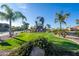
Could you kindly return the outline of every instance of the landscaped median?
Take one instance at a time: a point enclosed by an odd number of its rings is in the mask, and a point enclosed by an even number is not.
[[[54,34],[50,33],[20,33],[19,35],[13,38],[11,38],[7,40],[3,41],[5,42],[0,43],[0,48],[1,52],[3,49],[4,51],[7,50],[13,50],[11,51],[19,49],[22,45],[28,43],[28,42],[32,42],[40,38],[46,38],[46,39],[49,43],[53,43],[53,44],[57,46],[55,47],[60,47],[67,50],[72,51],[78,51],[79,49],[79,45],[75,43],[72,41],[67,40],[67,39],[56,37]],[[51,50],[52,50],[52,49],[51,48]]]

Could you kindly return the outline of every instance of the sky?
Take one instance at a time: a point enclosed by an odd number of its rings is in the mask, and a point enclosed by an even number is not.
[[[68,20],[65,20],[67,24],[68,25],[64,25],[64,23],[62,26],[63,28],[77,26],[76,21],[76,19],[79,19],[79,7],[78,9],[79,5],[79,4],[75,3],[22,3],[24,4],[20,3],[22,4],[18,3],[14,4],[16,3],[9,3],[11,4],[6,4],[15,11],[19,11],[23,13],[22,14],[26,16],[27,20],[27,22],[31,25],[29,26],[34,26],[35,25],[35,21],[37,16],[41,16],[44,17],[45,21],[45,25],[48,24],[50,24],[52,28],[59,28],[59,23],[55,23],[54,20],[55,22],[55,16],[56,12],[58,12],[62,11],[66,13],[70,13],[70,16],[66,19]],[[14,22],[12,22],[12,26],[21,26],[22,25],[22,21],[23,20],[19,19]],[[9,23],[9,21],[7,21],[3,20],[3,22],[1,19],[0,23]],[[3,11],[5,9],[0,8],[0,11]],[[2,5],[1,3],[0,6]]]

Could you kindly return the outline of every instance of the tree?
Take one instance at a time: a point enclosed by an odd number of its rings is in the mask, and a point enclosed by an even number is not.
[[[50,29],[51,27],[50,23],[49,25],[48,23],[46,26],[47,29]]]
[[[29,26],[29,23],[27,23],[24,21],[23,20],[23,25],[22,26],[23,30],[27,30]]]
[[[62,24],[66,24],[65,20],[67,19],[70,14],[68,13],[64,13],[61,11],[60,13],[56,13],[55,23],[59,22],[60,26],[60,31],[62,28]]]
[[[79,25],[79,19],[76,19],[76,24]]]
[[[51,25],[50,24],[46,24],[46,31],[50,32],[51,30],[50,31]]]
[[[9,34],[11,38],[12,36],[12,30],[11,25],[12,27],[12,21],[16,21],[14,20],[21,18],[22,19],[26,19],[26,18],[21,12],[17,11],[13,11],[13,9],[12,9],[7,5],[3,4],[2,6],[1,4],[1,8],[4,8],[5,11],[4,12],[0,12],[0,19],[3,19],[9,21]]]

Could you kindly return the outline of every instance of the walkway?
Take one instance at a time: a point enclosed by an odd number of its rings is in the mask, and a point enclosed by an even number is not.
[[[13,51],[0,51],[0,56],[7,56]]]
[[[65,37],[72,41],[77,42],[75,43],[79,44],[79,37],[73,36],[68,35],[68,36]]]

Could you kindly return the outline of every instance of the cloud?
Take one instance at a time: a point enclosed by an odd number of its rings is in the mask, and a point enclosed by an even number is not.
[[[16,4],[17,6],[18,7],[22,9],[27,9],[27,4],[23,3],[18,4],[20,3]]]
[[[26,9],[26,6],[21,6],[18,8]]]

